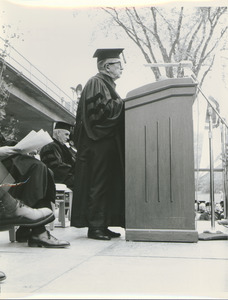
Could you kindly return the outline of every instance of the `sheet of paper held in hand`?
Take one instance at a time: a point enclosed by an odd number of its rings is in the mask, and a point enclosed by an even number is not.
[[[28,153],[32,151],[37,150],[41,148],[47,144],[52,142],[53,141],[49,134],[45,131],[42,129],[37,132],[33,130],[19,142],[13,147],[20,149],[22,152],[23,153]]]

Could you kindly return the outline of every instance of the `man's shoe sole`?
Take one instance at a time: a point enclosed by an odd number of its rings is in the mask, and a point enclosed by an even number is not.
[[[104,236],[92,235],[88,234],[88,238],[93,239],[99,240],[103,240],[106,241],[111,240],[111,237],[109,236]]]
[[[65,248],[70,246],[70,244],[68,245],[50,245],[42,242],[28,241],[28,246],[31,247],[38,247],[53,248]]]
[[[55,220],[55,217],[53,213],[52,214],[43,219],[42,219],[38,221],[34,221],[32,224],[31,220],[23,220],[23,218],[18,218],[18,220],[12,219],[4,220],[0,220],[0,228],[6,226],[19,226],[30,227],[34,227],[42,225],[45,225]]]
[[[119,233],[118,233],[108,230],[106,230],[105,233],[107,235],[111,238],[118,238],[122,235]]]

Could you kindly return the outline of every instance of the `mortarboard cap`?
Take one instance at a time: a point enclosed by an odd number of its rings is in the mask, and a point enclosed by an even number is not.
[[[62,122],[56,122],[55,127],[53,128],[58,129],[64,129],[70,131],[73,126],[73,125],[68,123]]]
[[[104,48],[102,49],[97,49],[94,54],[93,57],[96,57],[98,62],[102,60],[113,58],[119,58],[117,59],[121,58],[119,57],[122,52],[125,49],[123,48]]]

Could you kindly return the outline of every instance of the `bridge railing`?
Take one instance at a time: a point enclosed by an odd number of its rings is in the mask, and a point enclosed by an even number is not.
[[[1,36],[0,38],[0,56],[8,63],[18,71],[25,76],[45,92],[59,103],[65,108],[73,114],[75,114],[76,110],[77,102],[68,95],[58,86],[52,81],[35,66],[29,61],[21,54],[10,44],[8,40],[4,40]]]

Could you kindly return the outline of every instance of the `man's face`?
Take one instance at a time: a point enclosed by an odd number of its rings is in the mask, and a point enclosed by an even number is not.
[[[115,80],[121,77],[123,69],[121,62],[122,61],[116,61],[118,62],[109,63],[108,62],[106,67],[109,75],[109,76],[113,78],[113,80]]]
[[[62,144],[66,144],[64,143],[68,142],[70,136],[70,132],[68,130],[62,129],[58,129],[57,136],[57,140]]]

